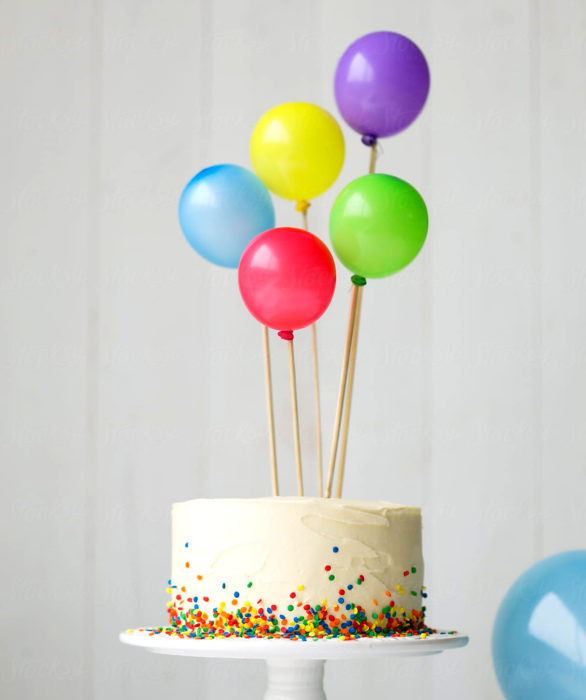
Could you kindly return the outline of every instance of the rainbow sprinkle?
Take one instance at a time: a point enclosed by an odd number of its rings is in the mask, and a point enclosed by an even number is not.
[[[230,637],[261,638],[270,637],[304,641],[314,639],[335,638],[351,640],[367,637],[387,637],[426,636],[434,632],[424,624],[424,611],[413,610],[409,613],[389,605],[383,607],[369,617],[360,605],[346,604],[347,613],[339,613],[339,606],[335,605],[331,610],[328,606],[304,604],[299,610],[300,614],[280,615],[275,604],[265,608],[247,602],[240,607],[228,608],[223,601],[210,614],[200,609],[194,598],[184,600],[179,593],[169,607],[169,627],[151,628],[150,633],[197,639],[224,638]],[[293,605],[288,605],[288,614],[295,610]]]
[[[184,585],[179,590],[169,579],[167,591],[173,598],[168,604],[169,626],[147,629],[150,635],[162,634],[187,639],[207,639],[233,637],[250,638],[279,638],[302,641],[324,639],[354,640],[366,637],[425,637],[436,632],[424,623],[425,607],[420,610],[406,608],[395,602],[394,592],[382,589],[380,597],[372,598],[373,610],[368,611],[351,600],[351,591],[365,582],[364,574],[359,574],[353,582],[342,586],[334,584],[337,591],[334,604],[329,607],[326,599],[318,603],[300,601],[297,593],[305,590],[304,584],[291,587],[286,608],[281,611],[276,604],[264,604],[261,596],[255,604],[241,600],[241,590],[233,590],[233,595],[212,609],[201,609],[196,595],[188,596]],[[326,578],[330,581],[336,580],[331,564],[327,563],[323,567]],[[402,571],[404,581],[418,570],[414,566]],[[402,597],[407,592],[399,582],[394,589]],[[409,586],[408,591],[411,596],[418,597],[418,592]],[[336,555],[341,549],[334,545],[330,551]],[[249,579],[245,589],[251,589],[255,582]],[[426,598],[425,587],[421,587],[421,597]],[[210,598],[205,594],[201,599],[207,604]],[[200,582],[204,578],[200,573],[194,577]],[[227,584],[223,581],[220,588],[225,591]],[[189,569],[189,561],[184,564]]]
[[[290,602],[283,614],[274,603],[263,607],[262,597],[254,605],[250,601],[240,602],[240,591],[234,591],[230,607],[223,601],[210,612],[200,609],[197,596],[185,597],[172,586],[166,590],[175,594],[168,604],[169,626],[148,629],[149,634],[162,634],[183,638],[204,639],[234,637],[255,638],[281,638],[304,641],[315,639],[335,639],[352,640],[367,637],[401,637],[418,636],[424,638],[436,631],[426,626],[424,619],[425,608],[408,610],[396,604],[390,591],[384,591],[383,605],[379,605],[378,599],[374,598],[372,602],[376,609],[369,613],[362,607],[347,599],[353,587],[352,583],[338,590],[337,603],[329,608],[325,599],[319,604],[297,602],[297,591],[303,591],[305,587],[301,584],[289,593]],[[356,584],[361,585],[365,579],[361,573],[356,580]],[[406,592],[400,584],[395,587],[402,594]],[[209,602],[209,596],[202,596],[203,602]],[[417,597],[417,591],[411,590],[410,594]],[[250,581],[246,587],[251,588],[254,582]],[[334,575],[330,574],[328,578],[333,581]],[[326,572],[332,568],[327,564]]]

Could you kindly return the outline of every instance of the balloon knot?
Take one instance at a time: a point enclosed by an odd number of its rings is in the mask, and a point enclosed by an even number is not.
[[[293,340],[294,336],[293,332],[290,330],[283,330],[278,332],[278,336],[284,340],[291,341]]]
[[[364,145],[368,147],[376,146],[377,142],[377,137],[373,135],[366,134],[362,136],[361,140]]]
[[[355,274],[351,278],[352,283],[357,286],[365,286],[366,284],[366,279],[363,277],[359,275]]]
[[[311,206],[310,202],[309,202],[305,200],[301,200],[296,203],[295,210],[301,213],[306,213],[310,206]]]

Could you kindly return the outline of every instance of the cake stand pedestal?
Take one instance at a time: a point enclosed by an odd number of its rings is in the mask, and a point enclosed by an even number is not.
[[[264,700],[326,700],[323,685],[325,660],[349,660],[363,658],[402,656],[428,656],[465,646],[468,642],[468,637],[461,634],[436,633],[424,639],[417,637],[387,638],[367,638],[349,641],[330,639],[303,642],[284,639],[246,639],[236,638],[204,639],[183,639],[162,634],[150,635],[148,629],[144,631],[123,632],[119,637],[123,643],[144,648],[154,653],[199,657],[250,659],[264,659],[267,663],[267,687]]]

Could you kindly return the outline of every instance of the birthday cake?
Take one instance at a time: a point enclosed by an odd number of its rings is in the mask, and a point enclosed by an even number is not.
[[[191,638],[237,637],[340,638],[350,639],[367,636],[400,636],[429,633],[424,621],[423,563],[421,545],[421,517],[419,509],[390,503],[335,499],[287,497],[252,499],[200,499],[174,504],[172,512],[172,574],[167,591],[171,598],[168,604],[170,626],[156,631]]]

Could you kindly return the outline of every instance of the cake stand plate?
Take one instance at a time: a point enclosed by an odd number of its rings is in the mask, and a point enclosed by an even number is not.
[[[422,639],[418,637],[369,638],[347,641],[328,639],[302,642],[283,639],[245,639],[237,638],[215,639],[183,639],[162,634],[150,635],[148,631],[121,632],[120,639],[123,643],[144,648],[155,653],[199,657],[247,659],[264,659],[267,663],[267,676],[268,680],[265,700],[326,700],[323,684],[325,660],[336,660],[398,656],[426,656],[465,646],[468,642],[468,637],[461,634],[451,634],[439,632]]]

